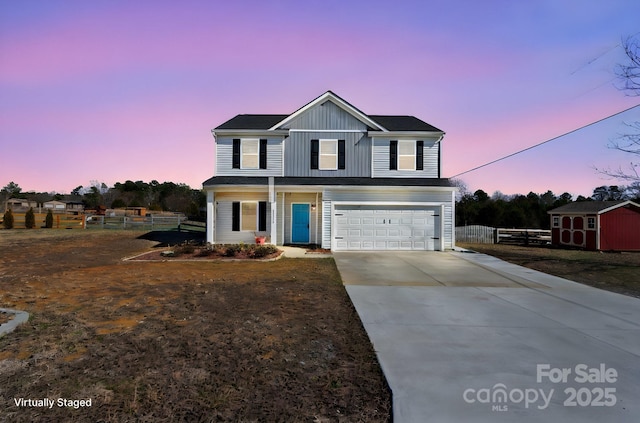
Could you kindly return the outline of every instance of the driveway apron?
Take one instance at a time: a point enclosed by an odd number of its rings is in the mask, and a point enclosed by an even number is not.
[[[333,255],[349,295],[369,336],[393,394],[393,422],[639,422],[640,415],[640,300],[586,286],[511,264],[483,254],[452,252],[346,252]]]

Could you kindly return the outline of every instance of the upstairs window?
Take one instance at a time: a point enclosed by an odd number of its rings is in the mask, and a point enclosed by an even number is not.
[[[389,160],[390,158],[389,170],[401,170],[408,171],[423,170],[424,154],[423,156],[424,142],[421,140],[416,141],[412,140],[403,140],[395,141],[390,141]]]
[[[232,167],[239,169],[267,169],[267,139],[258,139],[248,138],[246,139],[233,139],[233,160]]]
[[[312,139],[310,153],[311,151],[311,161],[310,165],[311,169],[330,170],[345,169],[345,140],[329,139]]]
[[[242,139],[241,144],[241,169],[258,169],[259,159],[259,139]]]
[[[337,139],[319,139],[319,170],[337,170]]]

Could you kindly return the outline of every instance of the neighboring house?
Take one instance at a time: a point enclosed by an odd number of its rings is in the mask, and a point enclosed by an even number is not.
[[[66,209],[66,203],[64,202],[55,200],[51,200],[43,203],[43,208],[46,212],[50,210],[55,213],[64,213]]]
[[[24,199],[10,198],[12,199],[7,200],[5,206],[5,210],[10,209],[15,213],[22,213],[27,212],[31,207],[36,211],[38,207],[38,203],[36,201],[32,201]]]
[[[631,201],[586,201],[571,203],[549,211],[551,222],[552,244],[558,246],[580,247],[588,250],[617,251],[640,251],[640,205]]]
[[[68,201],[51,200],[43,203],[43,208],[46,212],[50,210],[54,213],[80,213],[84,211],[84,206],[82,202]]]
[[[454,218],[455,190],[447,179],[441,177],[441,144],[443,131],[413,116],[367,115],[329,90],[291,114],[273,115],[239,115],[211,130],[216,142],[215,176],[202,183],[207,194],[207,241],[211,243],[254,242],[255,235],[265,235],[272,244],[317,244],[333,250],[445,250],[454,247]]]

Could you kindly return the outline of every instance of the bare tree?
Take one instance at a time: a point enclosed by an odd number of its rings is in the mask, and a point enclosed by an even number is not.
[[[625,134],[620,134],[616,139],[609,142],[609,147],[632,155],[632,159],[626,169],[621,166],[617,170],[606,169],[608,170],[596,169],[601,173],[616,179],[634,182],[640,181],[640,163],[637,159],[640,155],[640,121],[636,121],[631,123],[626,123],[628,130]],[[617,66],[616,73],[617,77],[622,81],[621,89],[629,96],[640,96],[640,38],[631,36],[622,41],[622,45],[627,58],[626,62]]]

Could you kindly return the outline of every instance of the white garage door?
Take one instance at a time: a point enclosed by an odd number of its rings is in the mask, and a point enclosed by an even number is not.
[[[334,214],[334,237],[336,250],[434,250],[434,238],[435,234],[434,211],[419,207],[392,207],[343,205],[336,207]]]

